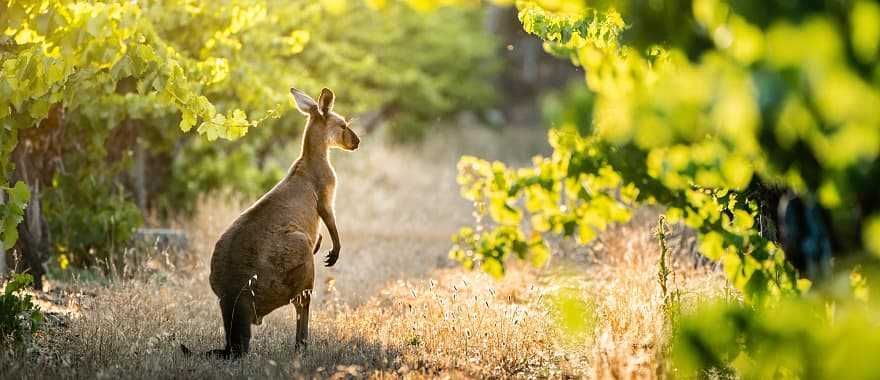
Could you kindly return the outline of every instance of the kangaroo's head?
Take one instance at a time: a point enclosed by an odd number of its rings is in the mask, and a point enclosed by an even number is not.
[[[333,111],[335,95],[328,87],[323,89],[317,102],[303,91],[295,88],[290,88],[291,93],[294,97],[297,109],[305,115],[309,116],[309,121],[306,133],[314,134],[315,141],[325,143],[327,147],[344,149],[350,151],[357,149],[359,145],[360,139],[349,126],[350,121]]]

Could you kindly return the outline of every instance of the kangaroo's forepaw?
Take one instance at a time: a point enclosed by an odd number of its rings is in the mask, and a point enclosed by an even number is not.
[[[337,261],[339,257],[339,250],[334,249],[330,251],[326,257],[325,264],[326,267],[332,267]]]

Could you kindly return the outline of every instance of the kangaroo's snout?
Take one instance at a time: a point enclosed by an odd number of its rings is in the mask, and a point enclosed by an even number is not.
[[[359,137],[350,129],[346,130],[345,140],[348,140],[346,145],[346,149],[353,151],[358,149],[360,141]]]

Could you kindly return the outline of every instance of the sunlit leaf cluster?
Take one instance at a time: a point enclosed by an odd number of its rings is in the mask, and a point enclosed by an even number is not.
[[[608,223],[627,219],[625,210],[634,204],[657,203],[664,205],[671,220],[681,220],[698,231],[700,252],[723,263],[730,278],[751,302],[799,292],[804,286],[777,244],[768,239],[766,216],[775,213],[760,198],[768,186],[791,191],[829,210],[840,252],[859,254],[875,249],[877,214],[880,210],[880,197],[874,187],[880,180],[880,80],[878,4],[866,1],[788,3],[747,1],[698,0],[665,2],[612,1],[592,3],[593,9],[578,1],[516,3],[524,29],[542,39],[548,52],[567,57],[584,69],[587,89],[596,95],[589,104],[573,104],[569,107],[592,107],[592,118],[577,117],[554,125],[549,137],[555,153],[549,158],[536,158],[532,168],[488,170],[499,165],[470,158],[461,161],[461,181],[464,195],[476,203],[478,212],[491,218],[480,223],[489,235],[494,225],[528,231],[521,236],[544,236],[547,232],[578,237],[585,243]],[[493,261],[498,255],[485,255],[480,246],[458,244],[453,255],[479,261]],[[528,214],[523,223],[513,223],[509,215]],[[505,212],[492,211],[501,204]]]
[[[685,313],[676,329],[672,347],[672,358],[675,364],[675,375],[683,377],[701,377],[713,373],[722,377],[763,378],[866,379],[875,378],[880,371],[880,366],[874,358],[880,353],[880,336],[876,327],[880,317],[876,300],[866,296],[877,291],[876,285],[869,289],[862,272],[854,271],[849,278],[841,275],[830,298],[821,297],[786,299],[769,308],[755,308],[733,303],[703,304]]]
[[[0,187],[5,193],[4,204],[8,210],[1,215],[7,247],[15,241],[12,231],[20,218],[13,210],[21,209],[28,198],[6,188],[12,168],[9,157],[18,144],[21,130],[39,127],[53,106],[61,106],[68,112],[92,116],[93,120],[104,119],[112,126],[121,119],[179,112],[183,115],[180,127],[184,132],[194,127],[209,139],[242,137],[257,121],[249,121],[243,111],[233,108],[222,114],[203,94],[206,86],[222,77],[227,69],[225,60],[211,56],[196,59],[183,55],[158,34],[154,23],[136,2],[3,1],[0,5],[0,63],[2,70],[0,81]],[[126,83],[133,87],[128,90],[121,88]]]

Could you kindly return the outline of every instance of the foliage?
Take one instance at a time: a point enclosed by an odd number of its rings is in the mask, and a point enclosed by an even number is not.
[[[106,177],[99,173],[78,173],[81,175],[59,174],[51,189],[44,196],[44,210],[56,253],[64,256],[69,263],[78,266],[92,265],[107,262],[111,255],[121,252],[133,237],[135,229],[144,222],[140,211],[125,194],[121,186],[114,184],[111,178]]]
[[[232,188],[236,194],[248,197],[256,197],[270,189],[285,173],[279,165],[269,164],[262,167],[253,165],[258,161],[257,147],[252,144],[244,144],[228,151],[223,149],[225,144],[216,144],[201,140],[191,141],[172,159],[168,168],[171,174],[158,193],[151,197],[151,207],[164,215],[175,215],[182,216],[191,215],[195,208],[198,199],[210,193]]]
[[[17,225],[22,221],[25,207],[30,198],[30,192],[27,187],[23,182],[19,181],[12,187],[0,186],[0,191],[7,193],[8,199],[0,196],[0,251],[4,251],[13,247],[18,238],[18,234]]]
[[[137,148],[146,151],[147,206],[163,215],[191,211],[198,196],[229,186],[250,196],[266,190],[283,174],[284,164],[269,161],[270,155],[298,140],[302,118],[290,109],[288,88],[291,84],[313,93],[325,86],[339,90],[339,108],[349,115],[375,113],[388,123],[391,137],[398,140],[418,138],[428,123],[464,110],[480,110],[493,101],[490,78],[496,69],[495,41],[481,29],[482,12],[476,7],[442,7],[425,14],[415,11],[409,2],[334,2],[251,0],[224,2],[177,0],[134,2],[114,0],[104,2],[43,0],[34,2],[9,0],[0,4],[0,59],[3,69],[0,85],[0,191],[7,193],[0,207],[0,224],[4,245],[11,248],[26,200],[7,183],[14,169],[9,159],[26,129],[47,127],[41,124],[53,107],[64,108],[63,142],[51,173],[52,185],[40,195],[56,249],[74,254],[74,263],[93,263],[126,241],[142,218],[132,204],[131,172]],[[182,135],[169,125],[177,125],[184,133],[194,128],[199,135]],[[451,35],[469,35],[468,39],[446,38]]]
[[[494,226],[462,229],[452,255],[466,262],[481,261],[491,270],[501,266],[506,254],[498,254],[497,247],[535,247],[539,257],[546,254],[545,233],[575,236],[584,244],[610,223],[627,220],[632,205],[662,203],[671,222],[682,220],[699,232],[700,250],[706,257],[723,262],[726,274],[750,302],[759,304],[786,294],[798,294],[804,286],[778,246],[764,237],[760,218],[769,212],[760,197],[765,184],[786,188],[829,209],[840,253],[863,253],[875,237],[866,231],[880,210],[877,192],[871,187],[880,180],[880,113],[880,90],[878,53],[880,9],[876,3],[864,1],[791,3],[747,1],[698,0],[666,2],[612,1],[614,8],[587,8],[581,1],[517,2],[524,29],[544,40],[547,51],[567,57],[585,69],[587,86],[595,95],[592,119],[576,118],[554,126],[548,135],[554,151],[551,157],[536,157],[531,168],[513,169],[465,156],[459,166],[463,195],[475,202],[478,214],[490,216]]]
[[[17,274],[13,273],[10,280],[6,282],[3,294],[0,294],[0,342],[7,342],[7,340],[18,341],[28,336],[41,327],[43,322],[43,316],[38,306],[33,303],[31,295],[26,293],[25,289],[33,284],[33,277],[29,274]]]
[[[312,93],[325,86],[340,90],[339,107],[351,115],[385,108],[389,110],[388,118],[405,117],[421,122],[445,116],[462,108],[478,109],[490,104],[492,88],[483,80],[495,70],[494,41],[480,31],[482,14],[478,9],[445,7],[430,13],[418,13],[399,1],[388,1],[379,10],[360,1],[340,2],[342,7],[308,1],[263,1],[244,2],[239,8],[217,9],[211,3],[197,2],[188,6],[173,5],[153,6],[146,11],[160,33],[185,55],[199,59],[215,58],[226,62],[229,72],[208,90],[220,105],[238,105],[247,111],[268,109],[280,103],[287,103],[286,85],[279,92],[279,83],[293,84]],[[288,118],[269,122],[265,126],[290,128],[301,124],[299,115],[294,114]],[[444,38],[452,33],[471,35],[469,39]],[[272,136],[262,135],[260,140],[270,140]],[[217,26],[231,25],[227,30]]]
[[[12,169],[10,155],[18,143],[20,133],[27,128],[37,128],[53,106],[62,105],[66,111],[88,116],[95,126],[99,120],[110,129],[123,119],[148,114],[181,113],[180,128],[185,132],[193,128],[210,139],[223,138],[234,139],[242,136],[262,119],[249,121],[241,109],[230,109],[222,114],[201,92],[223,75],[226,66],[223,61],[212,57],[196,60],[182,55],[158,34],[155,27],[136,3],[124,2],[11,1],[0,2],[0,63],[3,67],[0,88],[0,186],[10,200],[8,209],[21,209],[27,199],[7,189],[7,181]],[[11,246],[15,239],[11,232],[19,219],[7,209],[0,224],[4,226],[5,246]],[[130,92],[119,86],[127,82],[133,85]]]
[[[850,279],[842,277],[839,292],[835,301],[830,302],[824,298],[806,298],[788,299],[771,307],[752,308],[737,304],[714,304],[704,305],[684,315],[674,339],[673,358],[680,375],[691,377],[706,373],[731,374],[735,373],[744,378],[776,378],[780,377],[826,379],[838,378],[857,379],[875,378],[880,369],[875,359],[880,352],[880,336],[876,327],[879,315],[876,300],[859,299],[846,284]],[[858,279],[862,274],[854,271],[853,278]]]

